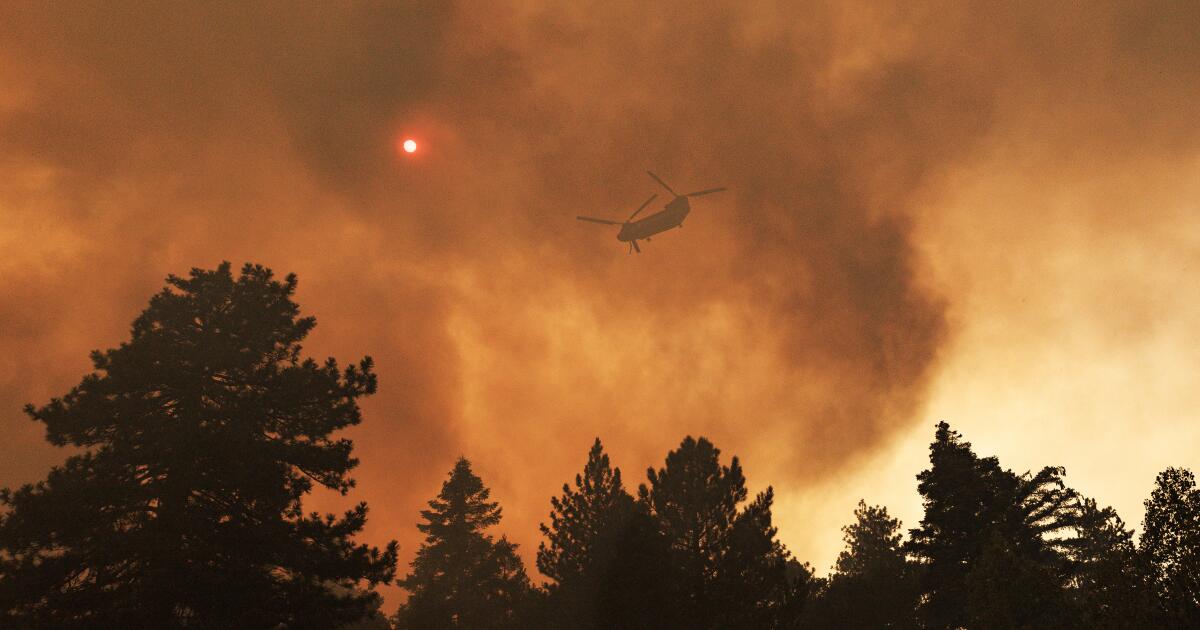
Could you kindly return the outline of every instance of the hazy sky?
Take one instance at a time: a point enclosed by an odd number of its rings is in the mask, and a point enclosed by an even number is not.
[[[20,406],[66,392],[89,369],[88,350],[115,346],[167,274],[249,260],[300,276],[299,303],[319,321],[306,350],[347,360],[376,357],[381,387],[356,430],[359,491],[372,508],[367,540],[401,539],[405,564],[419,541],[414,522],[459,454],[469,457],[505,508],[503,528],[530,559],[552,494],[581,467],[592,438],[600,436],[633,486],[686,434],[707,435],[727,454],[740,455],[754,489],[775,485],[780,536],[799,557],[826,571],[857,499],[886,504],[912,527],[921,515],[915,483],[937,420],[946,419],[986,454],[1017,470],[1066,465],[1069,482],[1138,525],[1155,473],[1169,465],[1200,467],[1200,117],[1200,5],[1190,3],[971,4],[741,2],[682,4],[608,3],[450,3],[222,6],[11,3],[0,8],[0,339],[0,486],[34,481],[68,454],[48,446]],[[729,192],[697,199],[684,229],[661,235],[630,257],[610,227],[574,221],[576,213],[622,219],[657,188],[644,170],[655,170],[679,191],[727,185]],[[395,148],[407,136],[421,144],[411,157]]]

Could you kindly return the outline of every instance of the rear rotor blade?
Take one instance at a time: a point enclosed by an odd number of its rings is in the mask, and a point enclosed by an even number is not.
[[[632,221],[638,214],[654,200],[658,196],[655,194],[648,199],[631,215],[627,221],[628,222]]]
[[[621,225],[621,222],[583,216],[577,216],[578,220],[586,221],[603,224],[612,225]]]
[[[720,188],[715,188],[689,193],[683,196],[691,197],[695,197],[699,196],[719,192],[727,190],[725,187],[718,187]]]
[[[652,172],[648,171],[646,172],[657,182],[661,185],[673,195],[678,196],[665,182]]]

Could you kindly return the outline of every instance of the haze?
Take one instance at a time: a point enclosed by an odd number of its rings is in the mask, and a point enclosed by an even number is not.
[[[703,435],[742,460],[754,488],[775,485],[780,536],[798,557],[826,571],[857,499],[885,504],[912,526],[921,514],[915,483],[937,420],[947,420],[985,453],[1018,470],[1060,463],[1073,484],[1137,525],[1155,473],[1169,465],[1200,467],[1200,352],[1200,124],[1200,4],[1172,3],[1026,5],[745,2],[681,4],[529,2],[218,6],[171,4],[13,4],[0,8],[0,313],[0,486],[34,481],[65,458],[19,410],[64,392],[89,370],[88,351],[115,346],[167,274],[246,260],[300,275],[299,303],[319,324],[306,349],[313,356],[376,357],[381,386],[355,431],[358,491],[373,509],[365,539],[402,541],[401,574],[417,545],[416,515],[460,454],[469,457],[506,511],[502,527],[530,559],[552,494],[579,469],[597,435],[634,485],[686,434]],[[729,192],[696,199],[684,229],[663,234],[631,257],[609,227],[576,222],[577,213],[621,219],[656,190],[649,168],[681,191],[727,185]],[[421,146],[412,156],[395,149],[408,136]]]

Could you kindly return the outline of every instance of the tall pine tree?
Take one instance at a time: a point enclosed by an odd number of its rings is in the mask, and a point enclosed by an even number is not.
[[[1065,598],[1062,592],[1070,576],[1066,553],[1072,543],[1066,534],[1079,520],[1078,496],[1062,482],[1063,468],[1045,467],[1035,475],[1018,475],[1001,468],[995,457],[979,458],[957,432],[943,422],[939,424],[930,451],[931,467],[918,475],[918,489],[924,499],[925,514],[919,528],[912,530],[908,550],[924,562],[922,584],[925,595],[921,612],[928,629],[969,627],[994,620],[1030,619],[1050,621]],[[1035,597],[1010,590],[1024,588],[1035,580],[1040,585]],[[992,578],[1020,572],[1026,579],[1004,581]],[[1007,592],[986,592],[990,588],[1011,589]],[[1018,606],[1021,610],[1007,610],[1006,606]]]
[[[466,628],[482,630],[518,628],[532,589],[521,560],[516,554],[516,546],[502,537],[497,541],[484,531],[501,521],[501,509],[497,502],[490,501],[490,491],[472,471],[468,459],[459,458],[437,497],[429,502],[430,509],[420,512],[425,522],[416,526],[426,536],[412,563],[412,572],[399,583],[411,594],[408,600],[398,611],[398,627],[415,630],[438,630],[448,628]]]
[[[599,627],[601,602],[606,598],[602,593],[614,568],[620,535],[629,525],[634,509],[633,497],[623,488],[620,470],[612,468],[598,437],[592,446],[582,473],[575,476],[574,488],[564,483],[562,496],[551,498],[550,525],[541,524],[541,530],[546,539],[538,548],[537,565],[542,574],[554,581],[549,587],[550,608],[558,626],[584,629]]]
[[[1147,571],[1144,557],[1139,555],[1133,541],[1133,534],[1110,506],[1100,509],[1094,499],[1085,499],[1081,504],[1081,514],[1076,526],[1077,534],[1068,553],[1072,562],[1071,596],[1080,626],[1093,630],[1119,630],[1127,628],[1143,628],[1162,627],[1162,620],[1157,617],[1155,593],[1146,580]]]
[[[672,630],[686,627],[684,611],[677,605],[675,581],[677,575],[672,569],[672,555],[669,541],[646,510],[644,505],[637,504],[628,522],[617,532],[613,562],[599,586],[597,619],[593,626],[613,630]],[[569,625],[550,626],[570,629]]]
[[[962,442],[960,435],[943,422],[938,425],[930,451],[931,467],[918,475],[918,489],[924,500],[925,514],[920,527],[910,532],[909,550],[926,564],[923,580],[923,590],[926,596],[922,609],[925,625],[934,630],[964,627],[966,623],[966,578],[982,551],[984,531],[996,519],[995,490],[1004,474],[995,458],[980,459],[974,453],[969,442]]]
[[[917,627],[916,607],[920,597],[919,566],[908,560],[902,546],[901,522],[891,517],[884,506],[870,506],[861,499],[854,513],[855,522],[842,528],[846,547],[838,556],[833,573],[824,589],[806,612],[807,628],[830,629],[851,627],[904,629]]]
[[[713,592],[718,613],[711,627],[748,630],[793,628],[800,618],[807,600],[809,574],[806,567],[800,566],[777,538],[777,529],[772,523],[773,489],[769,487],[741,510],[730,529],[718,567]]]
[[[1145,501],[1145,514],[1140,549],[1148,564],[1150,581],[1158,596],[1163,610],[1165,628],[1200,628],[1200,494],[1193,473],[1188,469],[1168,468],[1157,476],[1155,487],[1149,499]]]
[[[639,499],[663,533],[671,551],[676,606],[687,628],[764,628],[787,627],[799,613],[801,603],[793,595],[797,586],[788,579],[788,552],[777,542],[771,520],[772,493],[770,488],[742,511],[737,508],[747,497],[744,478],[736,456],[727,467],[719,462],[720,451],[704,438],[688,437],[667,456],[665,468],[648,470],[649,485],[639,486]]]
[[[169,276],[166,287],[133,323],[131,339],[117,348],[91,354],[95,370],[64,396],[25,411],[44,425],[50,443],[80,449],[40,483],[0,493],[6,512],[0,519],[0,614],[7,628],[333,627],[365,617],[378,603],[378,595],[355,587],[390,581],[395,570],[395,542],[384,551],[351,542],[366,520],[365,503],[341,516],[302,513],[301,498],[317,484],[344,494],[353,488],[351,442],[332,433],[361,421],[357,400],[376,391],[369,358],[341,370],[331,358],[322,364],[300,357],[301,342],[316,324],[294,304],[295,276],[278,281],[267,268],[246,265],[236,278],[226,263],[211,271],[194,269],[188,278]]]

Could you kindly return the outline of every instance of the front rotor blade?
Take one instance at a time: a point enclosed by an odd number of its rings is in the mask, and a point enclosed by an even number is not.
[[[655,194],[648,199],[631,215],[627,221],[628,222],[632,221],[638,214],[654,200],[658,196]]]
[[[578,220],[593,222],[602,224],[613,225],[621,225],[620,222],[596,218],[583,216],[577,216]]]
[[[724,191],[727,189],[724,187],[708,189],[696,192],[688,193],[684,196],[690,197],[694,197],[709,194]]]
[[[647,172],[650,176],[667,190],[674,196],[678,196],[665,182],[652,172],[648,171]]]

